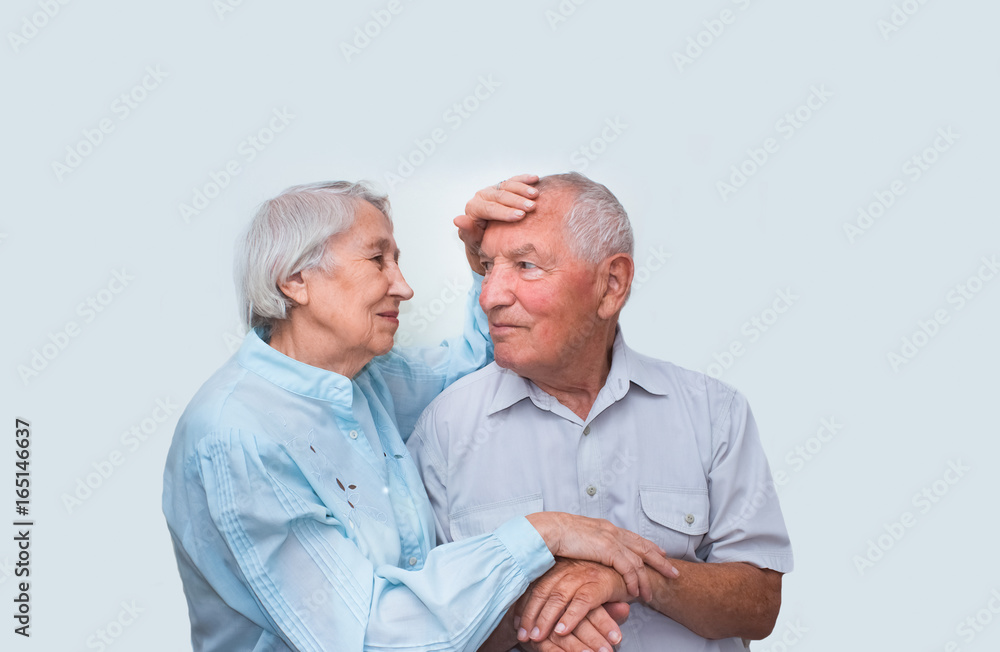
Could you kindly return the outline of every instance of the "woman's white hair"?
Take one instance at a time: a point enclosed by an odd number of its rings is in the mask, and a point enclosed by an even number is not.
[[[297,273],[317,266],[329,271],[336,262],[326,255],[327,243],[330,238],[351,228],[361,201],[370,203],[391,221],[390,205],[387,196],[377,191],[367,182],[332,181],[292,186],[273,198],[262,203],[244,234],[237,243],[233,266],[243,326],[269,331],[277,321],[287,319],[289,310],[295,303],[282,293],[278,286]]]
[[[606,187],[577,172],[542,177],[535,187],[541,192],[553,189],[571,189],[575,194],[572,208],[567,216],[565,224],[571,245],[580,258],[592,263],[599,263],[613,254],[626,253],[632,257],[634,250],[634,239],[627,213],[612,192]]]

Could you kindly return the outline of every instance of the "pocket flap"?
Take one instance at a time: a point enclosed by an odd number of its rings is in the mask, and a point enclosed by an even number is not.
[[[491,533],[501,525],[513,518],[543,511],[543,500],[540,492],[527,496],[523,496],[463,509],[449,516],[451,533],[453,540],[459,540],[487,533]]]
[[[706,489],[640,486],[640,500],[643,511],[650,520],[684,534],[699,535],[707,533],[709,529],[709,498]]]

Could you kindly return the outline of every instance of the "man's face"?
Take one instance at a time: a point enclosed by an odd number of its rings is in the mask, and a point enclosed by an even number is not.
[[[486,272],[480,303],[489,320],[490,333],[495,345],[495,357],[498,364],[528,378],[547,375],[565,367],[595,332],[600,291],[596,282],[597,266],[579,259],[572,251],[564,233],[564,220],[572,205],[572,193],[559,189],[540,193],[536,210],[519,222],[489,221],[482,244],[482,258]]]

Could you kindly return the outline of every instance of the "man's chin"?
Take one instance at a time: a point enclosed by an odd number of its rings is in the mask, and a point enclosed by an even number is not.
[[[498,366],[517,372],[518,370],[518,360],[516,356],[517,347],[507,343],[495,344],[494,351],[494,359]]]

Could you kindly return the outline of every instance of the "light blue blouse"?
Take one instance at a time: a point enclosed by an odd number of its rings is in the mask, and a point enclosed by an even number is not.
[[[477,306],[481,276],[470,293],[464,336],[431,348],[393,351],[372,361],[352,379],[287,358],[250,331],[239,351],[198,390],[178,423],[165,469],[163,505],[188,603],[194,651],[351,650],[474,650],[484,641],[512,602],[554,562],[543,540],[523,517],[512,520],[493,533],[435,548],[434,516],[418,473],[404,442],[424,407],[451,382],[491,361],[492,349],[485,317]]]

